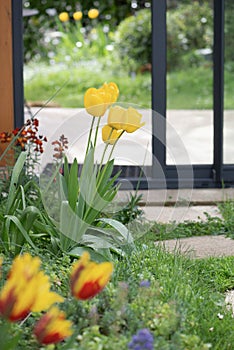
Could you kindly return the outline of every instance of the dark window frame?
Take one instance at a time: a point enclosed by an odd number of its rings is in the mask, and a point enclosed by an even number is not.
[[[23,30],[22,7],[22,0],[12,0],[12,32],[13,66],[13,90],[14,112],[14,127],[21,127],[24,123],[24,99],[23,76]]]
[[[191,168],[185,165],[173,166],[166,165],[166,55],[166,0],[152,0],[152,110],[156,112],[156,117],[152,118],[152,128],[153,132],[152,147],[153,155],[157,156],[157,162],[153,156],[152,168],[147,171],[152,176],[143,177],[140,182],[140,188],[144,189],[149,188],[182,188],[191,187]],[[208,188],[234,185],[234,164],[223,164],[223,106],[224,84],[224,0],[214,0],[214,39],[213,58],[214,62],[213,75],[213,90],[214,132],[214,160],[213,164],[197,165],[192,165],[193,177],[193,182],[192,186],[196,188]],[[24,122],[24,104],[23,81],[23,32],[22,9],[22,1],[16,0],[12,0],[13,59],[14,99],[14,115],[15,127],[21,126]],[[140,179],[137,175],[130,178],[124,170],[127,180],[136,188]],[[166,181],[158,178],[158,166],[162,169],[164,173]],[[165,118],[157,118],[157,113],[164,117]],[[134,173],[139,175],[139,171]],[[178,171],[180,175],[178,180]]]

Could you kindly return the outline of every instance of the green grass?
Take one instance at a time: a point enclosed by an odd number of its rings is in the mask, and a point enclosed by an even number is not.
[[[115,270],[111,281],[102,293],[88,302],[79,302],[70,297],[68,278],[71,261],[66,255],[61,257],[55,256],[45,247],[40,250],[44,270],[51,278],[55,290],[66,297],[65,303],[60,306],[66,313],[68,318],[74,322],[76,334],[69,347],[66,348],[66,343],[58,345],[56,349],[106,350],[126,349],[132,335],[142,328],[148,328],[154,336],[154,349],[185,350],[208,350],[207,344],[211,344],[213,350],[231,350],[234,341],[233,322],[230,311],[226,309],[224,302],[224,292],[234,287],[233,257],[215,259],[191,260],[176,253],[172,254],[165,252],[163,248],[156,248],[153,243],[142,245],[138,244],[136,251],[121,259],[114,261]],[[21,328],[22,338],[16,350],[27,349],[35,350],[39,347],[31,335],[31,330],[38,315],[32,315]],[[139,283],[143,280],[150,280],[150,287],[139,287]],[[10,260],[6,259],[3,266],[4,273],[9,268]],[[224,316],[221,320],[219,315]]]
[[[220,204],[219,208],[224,219],[225,224],[227,228],[227,236],[234,238],[234,201],[232,200],[228,200]]]
[[[70,107],[74,108],[83,107],[83,96],[86,89],[93,86],[96,87],[102,86],[103,82],[115,81],[118,85],[120,89],[120,93],[119,102],[124,102],[137,104],[142,107],[151,107],[151,77],[149,73],[139,74],[134,77],[129,76],[127,73],[115,66],[104,66],[95,61],[88,64],[75,67],[73,66],[69,67],[57,65],[50,67],[43,64],[25,66],[26,75],[25,84],[25,96],[26,100],[31,101],[44,102],[52,96],[66,81],[67,83],[53,101],[62,107]],[[213,109],[212,84],[212,68],[209,66],[203,66],[198,68],[186,68],[188,69],[168,73],[167,80],[167,109]],[[225,84],[224,105],[226,109],[230,109],[234,108],[234,102],[233,98],[234,92],[234,83],[231,72],[226,71],[225,76]]]
[[[66,82],[66,84],[55,98],[53,101],[62,107],[82,108],[84,92],[90,87],[100,87],[105,82],[115,81],[118,85],[120,90],[119,102],[133,103],[145,107],[150,107],[151,81],[150,75],[139,75],[133,79],[126,74],[119,72],[114,73],[110,70],[102,70],[96,66],[76,68],[72,67],[69,71],[66,67],[59,70],[52,71],[47,67],[42,66],[31,78],[27,78],[25,82],[25,97],[27,101],[45,101],[49,98]]]

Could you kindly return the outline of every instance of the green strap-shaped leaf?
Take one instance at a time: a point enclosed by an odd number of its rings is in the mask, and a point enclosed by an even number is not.
[[[8,197],[6,207],[6,214],[8,214],[12,205],[14,201],[15,197],[16,186],[17,186],[20,174],[24,166],[27,155],[27,152],[21,152],[17,160],[12,172],[10,185]]]
[[[5,218],[8,223],[6,223],[8,228],[10,228],[9,223],[12,222],[15,224],[18,229],[25,239],[35,250],[37,253],[37,248],[32,241],[28,233],[24,228],[20,222],[18,218],[12,215],[6,215]]]
[[[69,175],[68,184],[68,201],[73,211],[75,211],[77,200],[78,193],[79,189],[78,180],[78,163],[76,158],[75,158],[71,166]]]
[[[102,222],[109,225],[115,229],[124,239],[126,244],[133,244],[133,238],[129,230],[120,222],[116,220],[107,218],[101,218],[97,220],[100,222]]]

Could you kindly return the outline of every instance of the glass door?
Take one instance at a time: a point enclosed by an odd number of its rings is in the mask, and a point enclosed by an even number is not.
[[[226,101],[230,100],[231,88],[224,88],[224,0],[193,2],[185,1],[169,1],[159,0],[152,3],[152,43],[153,47],[152,84],[153,125],[153,152],[154,156],[153,171],[155,186],[160,185],[159,176],[159,170],[165,174],[167,188],[174,188],[191,186],[198,187],[218,187],[233,184],[234,180],[233,152],[231,150],[231,137],[232,133],[230,125],[232,110]],[[230,85],[231,75],[226,72],[232,68],[225,62],[225,76],[226,86]],[[227,23],[232,6],[226,6],[226,19]],[[230,109],[223,116],[223,105]],[[231,28],[226,35],[231,38]],[[227,47],[232,51],[232,45]]]

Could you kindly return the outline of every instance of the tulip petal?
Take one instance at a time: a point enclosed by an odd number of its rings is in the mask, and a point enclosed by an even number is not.
[[[84,257],[82,256],[79,262],[74,265],[71,277],[71,291],[73,295],[78,299],[84,300],[89,299],[93,297],[97,294],[105,287],[108,282],[113,271],[113,264],[109,262],[106,262],[98,264],[91,261],[87,261],[87,257],[90,255],[86,252]],[[82,265],[82,261],[85,257],[85,264]]]

